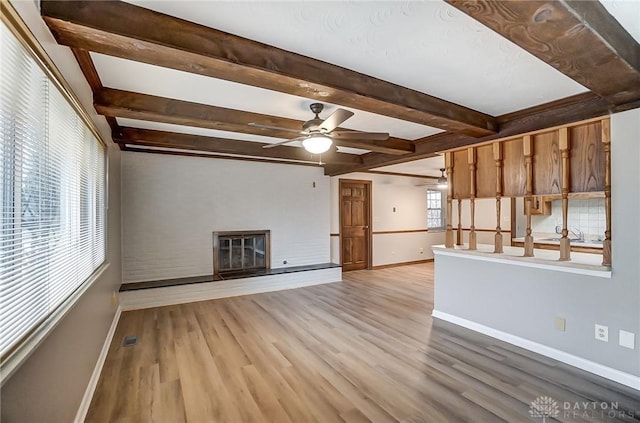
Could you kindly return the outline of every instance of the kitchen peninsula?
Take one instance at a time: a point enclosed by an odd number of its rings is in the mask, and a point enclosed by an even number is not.
[[[459,150],[448,152],[449,198],[468,203],[454,218],[449,211],[447,245],[435,247],[434,317],[468,328],[639,389],[638,367],[627,363],[637,363],[637,351],[618,346],[618,330],[637,331],[638,272],[640,248],[638,220],[638,168],[640,125],[640,111],[628,111],[562,128],[551,128],[544,133],[528,134],[505,140],[499,148],[489,144],[477,146],[475,150]],[[495,243],[473,245],[472,231],[468,231],[468,239],[454,239],[461,213],[466,214],[463,224],[473,230],[473,214],[475,198],[530,198],[521,209],[510,208],[511,217],[525,215],[524,223],[529,252],[522,237],[522,247],[501,245],[501,237],[511,236],[499,226],[501,214],[496,200]],[[591,202],[575,203],[574,198],[582,200],[589,196],[597,197],[598,214],[602,206],[605,216],[601,255],[576,252],[581,243],[569,240],[580,238],[575,212],[572,220],[571,207],[592,206]],[[560,213],[559,217],[531,217],[534,196],[551,197]],[[594,339],[595,324],[609,326],[610,343]],[[548,223],[538,238],[558,238],[551,242],[534,238],[533,223],[544,221]],[[563,236],[569,248],[569,258],[562,257],[560,249]],[[548,250],[537,247],[552,244],[557,250]],[[601,224],[598,216],[595,225],[599,230]],[[555,225],[560,225],[560,234],[555,233]],[[585,240],[591,239],[585,229]],[[514,232],[514,242],[520,241]]]

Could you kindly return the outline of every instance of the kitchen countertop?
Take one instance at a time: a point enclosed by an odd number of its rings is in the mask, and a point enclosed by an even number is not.
[[[560,242],[559,240],[562,235],[554,234],[538,234],[534,233],[534,244],[540,244],[555,245],[559,246]],[[570,245],[573,247],[583,247],[601,249],[603,248],[603,242],[601,241],[590,240],[588,239],[583,242],[578,242],[574,239],[570,238]],[[512,238],[512,242],[524,242],[524,237]]]
[[[605,278],[611,278],[611,267],[601,265],[602,257],[599,255],[584,253],[571,253],[571,261],[559,261],[557,251],[545,250],[536,250],[535,257],[523,257],[524,248],[520,247],[516,247],[504,246],[504,253],[493,253],[493,245],[478,244],[477,250],[468,250],[468,248],[463,246],[456,246],[453,248],[447,248],[443,245],[432,246],[432,249],[436,258],[437,265],[437,255],[454,256],[470,259],[551,270],[556,271],[581,274]]]

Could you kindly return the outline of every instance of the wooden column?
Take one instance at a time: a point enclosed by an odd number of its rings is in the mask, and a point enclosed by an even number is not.
[[[463,240],[462,223],[462,199],[458,197],[458,217],[457,236],[457,240],[456,244],[459,245],[463,245]]]
[[[601,121],[602,141],[604,145],[605,157],[605,206],[606,220],[605,239],[603,243],[603,257],[602,266],[611,266],[612,262],[611,247],[611,150],[610,119],[604,119]]]
[[[448,184],[447,185],[447,209],[446,222],[445,243],[445,247],[450,248],[454,247],[453,237],[452,222],[452,208],[453,186],[453,153],[447,152],[445,155],[445,166],[447,173]]]
[[[570,241],[568,237],[568,195],[570,188],[570,159],[569,161],[570,143],[568,133],[568,129],[565,127],[559,129],[559,148],[561,153],[562,163],[562,221],[562,236],[560,240],[560,261],[570,261]]]
[[[533,160],[533,150],[532,137],[526,134],[523,138],[523,150],[525,158],[526,178],[525,210],[526,216],[526,232],[524,246],[524,257],[534,257],[534,249],[532,232],[531,227],[531,212],[533,189],[533,168],[532,164]]]
[[[496,216],[497,222],[494,246],[494,253],[503,253],[503,237],[501,231],[501,208],[502,186],[502,142],[495,142],[493,145],[493,153],[496,169]]]
[[[470,175],[470,223],[469,243],[468,250],[477,250],[477,242],[475,228],[475,214],[476,178],[476,149],[472,147],[468,149],[468,160]]]

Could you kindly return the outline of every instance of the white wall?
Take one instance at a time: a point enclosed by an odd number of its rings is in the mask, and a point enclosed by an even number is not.
[[[104,119],[96,114],[93,108],[91,91],[72,53],[68,48],[57,45],[41,18],[35,2],[29,1],[11,2],[64,76],[108,143],[109,165],[109,198],[107,221],[107,258],[108,268],[79,299],[74,306],[33,353],[2,386],[0,422],[70,422],[74,420],[116,311],[111,302],[111,294],[118,289],[121,281],[120,246],[120,151],[111,141],[109,128]]]
[[[611,116],[612,156],[612,279],[602,278],[472,260],[464,260],[464,265],[450,257],[436,260],[435,303],[436,310],[486,326],[635,376],[640,376],[640,260],[640,166],[640,108]],[[635,333],[635,349],[628,349],[618,345],[619,330]],[[594,324],[601,324],[609,327],[609,343],[594,339]],[[567,330],[561,333],[553,328],[555,317],[565,317]]]
[[[122,172],[123,276],[124,282],[156,280],[212,274],[212,231],[271,229],[271,268],[324,263],[330,262],[329,241],[329,178],[324,176],[322,169],[314,167],[204,158],[125,152],[123,156]]]
[[[367,180],[372,181],[372,203],[373,261],[372,266],[379,266],[383,265],[416,261],[433,258],[431,246],[444,243],[444,231],[379,234],[375,232],[382,232],[426,229],[427,208],[426,203],[427,179],[389,175],[366,173],[352,173],[331,178],[331,233],[339,234],[339,179],[348,179]],[[340,263],[340,254],[339,237],[333,236],[331,242],[331,262]]]

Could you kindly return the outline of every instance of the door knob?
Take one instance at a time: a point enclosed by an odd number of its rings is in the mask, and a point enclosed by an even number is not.
[[[365,230],[369,228],[369,226],[363,226],[363,230]]]

